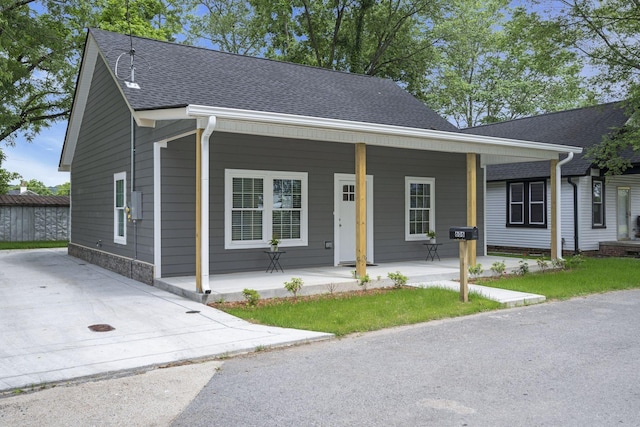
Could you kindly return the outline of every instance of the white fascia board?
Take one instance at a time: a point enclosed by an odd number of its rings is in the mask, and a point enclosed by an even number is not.
[[[80,128],[83,118],[98,54],[98,49],[97,44],[91,35],[89,35],[86,43],[73,101],[70,118],[69,118],[58,169],[61,173],[70,171],[73,158],[78,138]]]
[[[554,144],[550,144],[451,132],[360,122],[312,117],[278,113],[189,105],[186,109],[187,116],[194,118],[215,115],[218,121],[217,131],[285,137],[348,143],[362,142],[372,145],[402,148],[464,153],[471,152],[501,156],[511,156],[532,159],[557,159],[559,154],[568,152],[581,153],[583,148]]]

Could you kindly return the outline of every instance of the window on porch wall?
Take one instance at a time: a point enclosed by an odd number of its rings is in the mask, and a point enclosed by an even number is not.
[[[225,196],[226,200],[225,225],[225,249],[264,248],[272,237],[279,238],[282,246],[307,246],[307,174],[302,172],[254,171],[251,170],[225,170]]]
[[[413,177],[405,177],[405,184],[406,199],[405,204],[405,240],[426,240],[426,233],[430,230],[435,230],[435,178]]]

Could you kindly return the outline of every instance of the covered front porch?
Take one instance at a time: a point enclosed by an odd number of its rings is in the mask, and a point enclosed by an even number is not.
[[[210,294],[199,293],[195,290],[196,276],[188,276],[164,278],[155,280],[154,286],[205,304],[218,301],[239,301],[244,300],[242,292],[245,288],[257,290],[262,298],[286,297],[291,295],[284,287],[284,283],[294,277],[300,277],[304,283],[299,295],[308,295],[347,291],[361,289],[354,277],[355,268],[344,266],[288,269],[283,261],[284,272],[276,271],[270,273],[262,271],[209,275]],[[391,272],[399,272],[408,277],[408,285],[417,286],[438,286],[459,290],[460,263],[458,258],[443,258],[435,261],[410,261],[376,264],[367,267],[367,273],[371,280],[367,288],[389,287],[394,284],[386,275]],[[509,306],[544,301],[544,296],[509,291],[470,284],[469,291],[478,291],[487,297],[501,302]],[[510,273],[518,268],[520,259],[494,256],[482,256],[477,258],[477,263],[481,264],[485,270],[482,276],[489,276],[494,274],[490,269],[494,262],[505,262],[506,272]],[[529,261],[530,271],[536,271],[538,267],[535,262]]]

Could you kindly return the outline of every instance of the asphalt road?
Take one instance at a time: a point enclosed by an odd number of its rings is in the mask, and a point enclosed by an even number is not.
[[[288,349],[264,352],[225,361],[221,369],[174,422],[173,426],[591,426],[640,426],[640,290],[634,290],[486,313],[474,316],[393,329]]]

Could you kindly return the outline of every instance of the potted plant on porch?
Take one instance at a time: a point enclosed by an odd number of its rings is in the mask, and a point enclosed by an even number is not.
[[[271,247],[271,251],[274,252],[278,251],[278,246],[280,242],[280,240],[274,235],[269,242]]]
[[[429,241],[429,243],[435,244],[436,242],[436,233],[434,230],[430,230],[426,232],[426,236]]]

